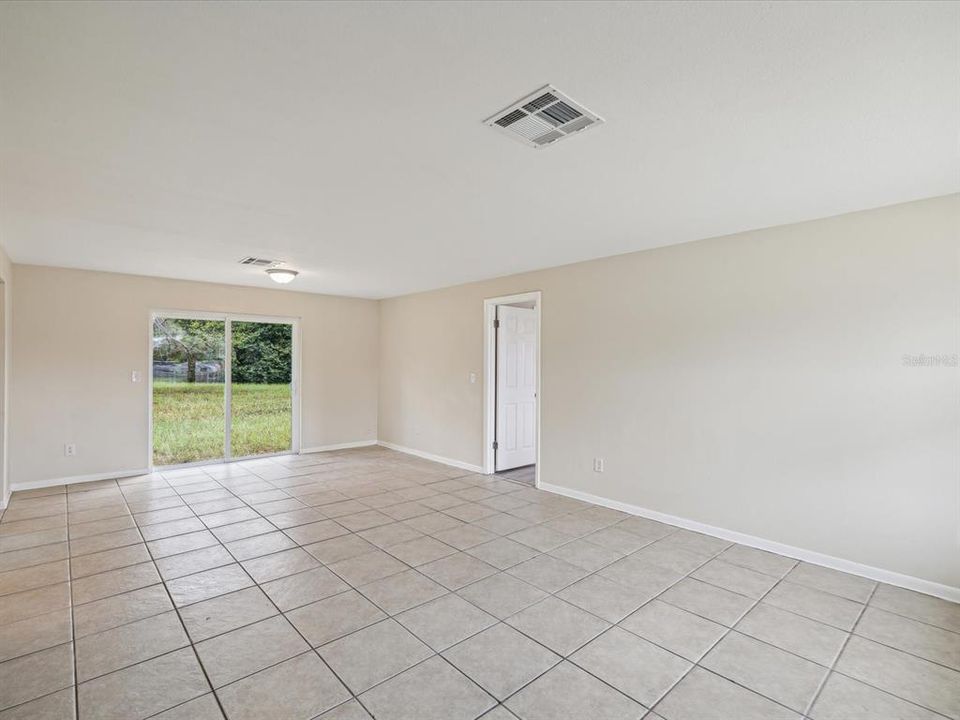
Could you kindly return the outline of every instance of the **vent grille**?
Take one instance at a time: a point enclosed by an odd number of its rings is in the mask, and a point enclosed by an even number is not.
[[[545,145],[553,142],[565,136],[564,134],[555,130],[544,135],[538,137],[533,140],[539,146]]]
[[[259,267],[265,267],[273,265],[277,261],[251,256],[247,256],[237,262],[242,265],[249,265]]]
[[[551,131],[553,127],[536,116],[528,115],[522,119],[515,121],[510,127],[510,131],[520,135],[525,138],[532,140],[537,137]]]
[[[603,119],[551,86],[545,86],[487,119],[485,123],[533,147],[543,147],[587,128],[604,123]]]
[[[563,126],[563,131],[568,134],[581,130],[595,123],[595,121],[588,117],[584,116]]]
[[[548,107],[538,114],[542,117],[546,117],[552,121],[556,125],[560,125],[571,121],[582,116],[582,113],[563,102],[559,101]]]
[[[532,113],[544,107],[557,100],[556,96],[551,93],[546,93],[531,102],[523,106],[523,110],[527,111],[528,113]]]
[[[497,120],[496,123],[502,127],[506,127],[519,120],[527,116],[527,114],[518,109]]]

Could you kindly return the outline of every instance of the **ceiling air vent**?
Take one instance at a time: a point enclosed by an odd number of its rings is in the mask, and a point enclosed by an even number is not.
[[[240,260],[238,264],[260,267],[265,267],[274,265],[276,261],[252,256],[247,256]]]
[[[548,85],[514,103],[486,120],[485,124],[501,131],[533,147],[544,147],[580,131],[605,122],[602,118],[571,99],[553,87]]]

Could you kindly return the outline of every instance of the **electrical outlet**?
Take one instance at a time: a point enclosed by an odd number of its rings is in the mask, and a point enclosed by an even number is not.
[[[64,445],[64,455],[68,457],[76,456],[77,452],[77,448],[76,444],[69,443]]]
[[[470,372],[469,375],[469,383],[472,384],[476,384],[477,380],[477,373],[475,372]]]
[[[600,473],[604,472],[604,458],[594,458],[593,467],[593,471]]]
[[[136,383],[141,382],[141,375],[140,371],[134,370],[131,373],[131,382]]]

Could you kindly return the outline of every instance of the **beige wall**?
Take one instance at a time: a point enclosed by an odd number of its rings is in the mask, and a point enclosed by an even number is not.
[[[483,298],[532,290],[542,290],[542,478],[544,482],[950,586],[960,588],[960,376],[956,367],[904,367],[904,354],[958,353],[960,342],[960,196],[952,196],[664,248],[383,301],[381,307],[379,438],[384,441],[468,463],[482,464],[482,385],[468,383],[469,371],[482,372]],[[593,457],[607,460],[604,474],[592,472]]]
[[[9,478],[14,484],[139,469],[147,465],[147,383],[130,383],[130,370],[148,371],[148,316],[151,309],[178,309],[302,317],[302,444],[305,448],[373,439],[384,441],[478,466],[482,461],[482,384],[469,384],[469,372],[482,373],[482,299],[532,290],[542,290],[542,479],[548,483],[960,588],[960,372],[954,367],[904,367],[903,355],[960,353],[960,196],[951,196],[547,270],[380,302],[53,268],[13,266],[0,253],[0,278],[7,282],[9,401]],[[63,457],[64,442],[78,443],[78,457]],[[606,459],[604,474],[591,472],[592,458]]]
[[[13,484],[146,468],[148,448],[148,382],[131,383],[132,369],[148,375],[149,318],[151,310],[187,310],[301,317],[301,447],[306,448],[377,439],[378,310],[376,301],[84,271],[15,265],[10,475]],[[77,457],[64,457],[63,444],[77,443]]]

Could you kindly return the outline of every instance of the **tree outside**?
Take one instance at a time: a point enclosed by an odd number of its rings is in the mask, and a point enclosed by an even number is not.
[[[231,374],[233,383],[286,384],[292,380],[292,326],[287,324],[247,322],[232,322],[232,341]]]
[[[157,317],[154,321],[154,335],[153,339],[155,378],[158,364],[164,370],[162,379],[183,381],[193,383],[198,381],[198,364],[201,369],[200,382],[222,382],[225,327],[224,321]]]

